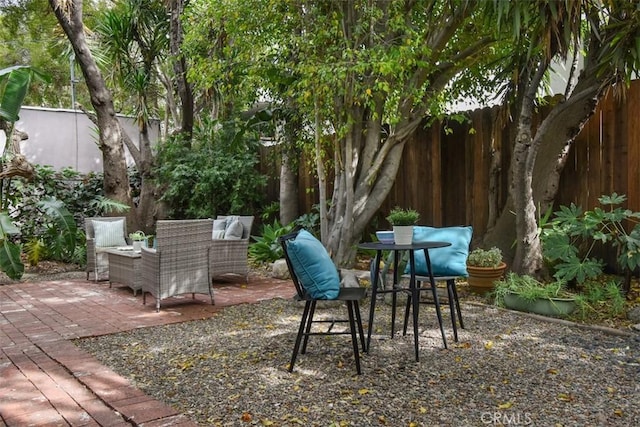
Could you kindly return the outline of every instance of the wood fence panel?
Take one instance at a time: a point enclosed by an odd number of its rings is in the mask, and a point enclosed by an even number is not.
[[[468,224],[474,226],[474,239],[486,233],[489,208],[488,192],[493,152],[500,155],[497,179],[497,204],[500,211],[508,198],[509,168],[512,155],[513,128],[501,126],[497,109],[484,108],[470,113],[470,124],[448,123],[454,133],[446,133],[440,122],[428,128],[420,127],[406,145],[397,178],[389,195],[372,224],[374,228],[388,228],[384,217],[393,206],[413,207],[421,213],[421,223],[437,226]],[[640,211],[640,80],[635,80],[623,100],[609,94],[603,99],[593,116],[586,124],[570,149],[569,157],[561,176],[556,206],[575,203],[585,209],[594,209],[601,195],[615,193],[628,195],[626,207],[634,211]],[[318,202],[314,165],[301,160],[300,175],[300,191],[301,213],[310,212],[312,205]],[[276,171],[268,189],[268,201],[278,200],[277,185],[278,176]],[[261,166],[261,170],[273,170],[275,163],[268,168]],[[471,125],[475,128],[475,134],[468,133]]]
[[[626,160],[628,173],[627,178],[627,187],[628,207],[634,206],[636,210],[640,210],[640,81],[634,81],[636,90],[630,90],[626,100],[626,135],[624,136],[628,147],[628,155]]]

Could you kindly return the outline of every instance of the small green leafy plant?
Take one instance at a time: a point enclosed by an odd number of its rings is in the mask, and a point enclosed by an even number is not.
[[[520,275],[511,271],[502,279],[495,282],[494,287],[495,304],[504,308],[504,297],[508,294],[515,294],[526,300],[531,301],[541,298],[570,298],[574,296],[567,291],[563,282],[557,281],[547,283],[543,283],[531,276],[527,275]]]
[[[502,262],[502,253],[500,249],[496,247],[493,247],[487,250],[481,248],[477,248],[472,251],[469,255],[467,259],[467,264],[472,266],[488,268],[497,268]]]
[[[129,239],[132,241],[144,241],[146,238],[147,237],[143,231],[137,230],[139,231],[134,232],[129,234]]]
[[[389,223],[393,226],[407,226],[414,225],[419,221],[420,215],[416,210],[410,209],[403,209],[399,207],[396,207],[391,210],[389,214],[386,218]]]
[[[626,196],[614,193],[609,196],[602,196],[598,199],[603,207],[597,207],[590,211],[584,211],[572,203],[569,207],[562,206],[553,219],[542,229],[541,238],[545,260],[555,269],[554,278],[568,282],[574,280],[580,285],[603,274],[604,261],[593,256],[592,251],[597,243],[615,250],[619,272],[625,276],[623,290],[627,293],[630,287],[630,272],[640,266],[640,212],[633,212],[619,206],[626,200]],[[628,228],[625,224],[632,224],[633,228]]]
[[[594,280],[588,280],[575,292],[569,291],[566,287],[566,283],[560,280],[546,283],[541,282],[528,275],[521,275],[511,272],[503,279],[496,282],[493,293],[496,305],[505,307],[504,297],[508,294],[514,294],[528,301],[533,301],[537,299],[552,299],[556,298],[573,299],[576,304],[576,310],[571,316],[575,318],[584,320],[590,317],[597,316],[608,318],[618,316],[624,313],[625,299],[616,280],[606,280],[602,283]]]
[[[276,220],[270,225],[266,224],[262,226],[262,236],[252,236],[252,239],[256,242],[249,245],[249,255],[255,262],[272,262],[278,260],[284,256],[282,248],[278,240],[279,237],[289,233],[293,230],[293,224],[283,226]]]

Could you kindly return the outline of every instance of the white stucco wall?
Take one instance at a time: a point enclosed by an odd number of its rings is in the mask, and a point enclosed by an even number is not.
[[[82,173],[95,172],[102,172],[102,154],[97,146],[97,129],[84,113],[78,110],[31,107],[23,107],[20,112],[20,119],[16,124],[17,128],[27,133],[29,138],[21,142],[21,152],[33,164],[50,165],[56,170],[60,170],[65,167],[70,167]],[[132,118],[123,116],[118,116],[124,128],[134,143],[139,141],[137,126]],[[160,133],[159,121],[152,122],[149,128],[150,138],[153,144],[158,140]],[[0,132],[0,148],[4,150],[6,139],[4,132]],[[128,164],[133,164],[132,159],[125,147]]]

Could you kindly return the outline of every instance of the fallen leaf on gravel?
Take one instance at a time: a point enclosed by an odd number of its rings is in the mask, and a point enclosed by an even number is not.
[[[491,341],[487,341],[489,342],[485,342],[484,347],[486,350],[490,350],[493,346],[493,342]]]
[[[618,408],[614,410],[614,414],[619,417],[622,417],[624,415],[622,410]]]
[[[558,374],[558,370],[556,369],[550,368],[552,369],[548,369],[546,372],[550,374]]]
[[[460,348],[467,349],[471,348],[471,343],[467,342],[463,342],[465,343],[457,343],[452,346],[455,348]]]
[[[272,421],[267,419],[265,419],[261,421],[263,426],[271,426],[275,425],[275,422]]]
[[[369,393],[369,390],[365,388],[363,388],[358,391],[360,395],[364,395]]]
[[[612,387],[607,387],[607,389],[608,393],[613,394],[615,391],[616,390]]]
[[[511,402],[504,402],[506,403],[499,404],[498,407],[500,409],[508,409],[512,407],[513,405],[513,403]]]
[[[569,402],[573,400],[573,397],[569,395],[564,393],[560,393],[559,395],[558,393],[558,399],[564,401]]]

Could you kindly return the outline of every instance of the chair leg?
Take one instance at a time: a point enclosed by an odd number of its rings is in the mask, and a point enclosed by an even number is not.
[[[295,342],[293,351],[291,359],[289,366],[289,372],[293,371],[294,366],[298,353],[303,334],[306,328],[307,318],[309,314],[311,303],[310,301],[307,301],[304,308]]]
[[[353,301],[346,301],[348,312],[350,328],[355,361],[356,365],[357,374],[360,375],[361,373],[360,359],[359,354],[358,341],[356,333],[356,330],[354,318],[354,305]]]
[[[451,283],[452,295],[453,293],[456,308],[460,327],[462,329],[464,329],[464,325],[462,317],[460,305],[458,296],[457,292],[457,288],[455,283],[455,279],[451,279]]]
[[[366,350],[365,336],[362,324],[361,316],[360,312],[359,303],[357,300],[354,303],[355,314],[359,333],[363,352],[366,352],[367,348]]]
[[[450,284],[449,279],[447,282],[447,288],[448,302],[452,324],[454,336],[454,341],[458,343],[458,337],[456,321],[455,296],[454,298],[453,290]]]
[[[405,309],[404,323],[403,326],[403,336],[406,336],[407,331],[410,308],[412,304],[412,297],[410,293],[409,292]],[[419,290],[421,287],[422,282],[420,281],[416,281],[416,285]]]
[[[308,317],[306,321],[306,329],[304,333],[304,339],[301,351],[301,354],[305,354],[306,352],[308,341],[310,334],[316,307],[316,301],[310,301],[310,310],[308,314]]]
[[[439,301],[437,294],[437,290],[435,286],[431,285],[434,302],[436,308],[436,312],[439,325],[444,345],[444,348],[447,349],[448,348],[447,344],[446,337],[444,330],[441,309]]]

